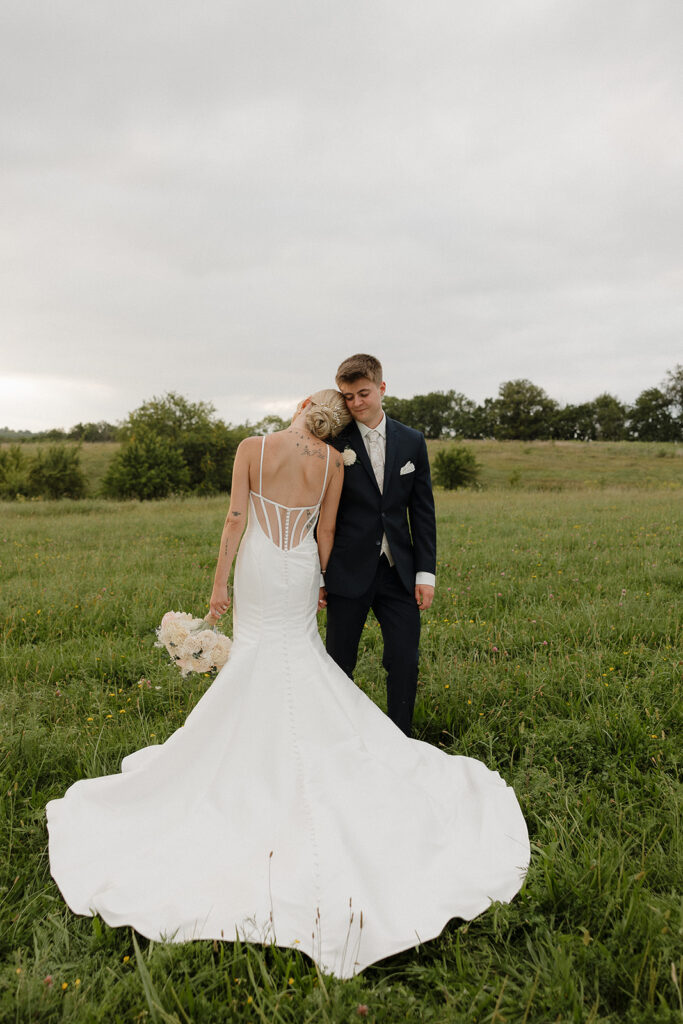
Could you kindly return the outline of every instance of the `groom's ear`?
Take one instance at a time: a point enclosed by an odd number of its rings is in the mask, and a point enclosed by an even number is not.
[[[380,396],[384,396],[386,389],[386,384],[383,380],[382,382],[379,386],[379,390]]]

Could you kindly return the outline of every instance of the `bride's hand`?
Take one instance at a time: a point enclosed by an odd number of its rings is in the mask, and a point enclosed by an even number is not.
[[[228,611],[231,602],[227,587],[220,590],[213,590],[210,600],[210,613],[216,617],[220,617]]]
[[[325,588],[321,587],[319,590],[318,609],[319,611],[327,607],[327,592]]]

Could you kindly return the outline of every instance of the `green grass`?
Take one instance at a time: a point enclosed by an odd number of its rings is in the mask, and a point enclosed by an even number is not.
[[[162,741],[178,726],[211,682],[206,676],[183,681],[153,642],[153,629],[167,609],[205,610],[226,502],[220,498],[142,504],[95,501],[1,505],[0,554],[2,645],[0,655],[0,1021],[357,1022],[359,1003],[376,1022],[620,1022],[678,1021],[682,1013],[681,828],[681,498],[662,477],[659,489],[584,489],[582,453],[572,469],[578,488],[557,494],[500,489],[437,495],[440,545],[437,600],[424,617],[417,733],[447,750],[480,758],[514,785],[529,825],[533,859],[525,887],[510,905],[496,907],[469,924],[455,920],[432,942],[388,959],[347,983],[321,977],[306,958],[292,951],[206,942],[168,947],[69,913],[48,873],[44,805],[80,777],[117,771],[123,755],[149,742]],[[381,706],[384,700],[379,629],[373,620],[366,627],[358,670],[359,683]],[[651,455],[655,468],[679,462]]]
[[[484,488],[501,487],[523,490],[546,490],[551,491],[583,489],[683,487],[683,445],[673,443],[546,441],[492,441],[457,441],[472,451],[482,466],[481,483]],[[455,442],[431,441],[428,445],[431,459],[439,448]]]
[[[625,488],[645,489],[666,487],[674,489],[683,487],[683,445],[673,443],[537,441],[492,441],[429,441],[428,446],[431,460],[439,448],[454,443],[463,444],[473,451],[482,468],[481,483],[484,488],[508,488],[516,490],[547,490]],[[80,447],[81,465],[87,480],[89,497],[100,496],[102,481],[111,462],[120,447],[118,442],[82,443]],[[47,443],[35,442],[21,445],[28,457]]]

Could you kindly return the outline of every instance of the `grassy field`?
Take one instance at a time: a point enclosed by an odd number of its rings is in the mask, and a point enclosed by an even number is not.
[[[671,443],[606,442],[540,441],[531,442],[511,441],[469,441],[461,443],[473,451],[482,468],[481,483],[484,488],[502,487],[520,490],[544,490],[624,488],[683,487],[683,445]],[[103,477],[120,446],[117,442],[84,443],[80,447],[81,464],[87,480],[89,497],[99,497]],[[440,448],[455,443],[446,441],[429,441],[428,446],[431,459]],[[42,442],[22,445],[23,451],[28,455],[45,446]]]
[[[567,471],[563,493],[528,491],[502,480],[503,488],[437,496],[440,544],[438,600],[424,617],[417,734],[449,751],[481,758],[514,786],[529,825],[533,859],[525,887],[510,906],[496,906],[469,925],[454,919],[437,940],[378,964],[348,983],[321,977],[304,957],[287,951],[205,942],[176,947],[152,943],[68,912],[48,872],[44,806],[78,778],[117,771],[123,755],[149,742],[162,741],[178,726],[212,681],[204,676],[183,681],[153,642],[153,629],[167,609],[205,610],[226,502],[221,498],[121,504],[100,501],[6,504],[0,508],[1,645],[0,656],[0,1021],[103,1021],[388,1022],[612,1022],[679,1021],[683,1010],[681,798],[681,503],[672,472],[682,461],[643,451],[588,461],[599,446],[578,446],[572,469],[561,446],[514,448],[514,460],[545,477],[548,462]],[[378,626],[370,621],[365,633],[357,680],[379,704],[384,700]],[[643,470],[627,490],[625,470],[628,458]],[[487,474],[509,472],[491,459]],[[652,470],[659,486],[641,486]]]
[[[545,490],[552,491],[581,489],[683,487],[683,445],[660,443],[620,442],[531,441],[464,441],[482,466],[481,483],[484,488],[505,487],[522,490]],[[429,441],[430,459],[440,448],[454,443],[445,441]]]

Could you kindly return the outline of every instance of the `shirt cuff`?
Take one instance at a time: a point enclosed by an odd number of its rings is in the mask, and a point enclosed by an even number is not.
[[[420,571],[416,573],[415,580],[415,585],[427,585],[435,588],[435,574],[424,571]]]
[[[325,579],[324,575],[321,571],[320,573],[319,582],[319,587],[321,588],[325,588],[326,584],[325,583]]]

